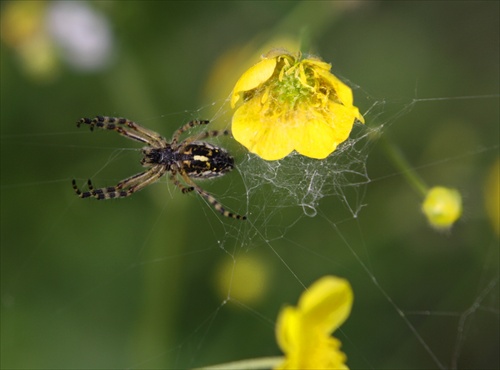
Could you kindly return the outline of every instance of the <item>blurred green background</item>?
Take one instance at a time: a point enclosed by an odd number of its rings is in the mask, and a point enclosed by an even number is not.
[[[352,282],[355,298],[352,314],[335,336],[342,340],[350,368],[498,368],[499,329],[498,240],[486,211],[494,196],[486,190],[487,177],[499,155],[499,3],[494,1],[426,2],[156,2],[1,2],[1,368],[187,368],[248,358],[280,355],[274,336],[274,321],[283,304],[295,304],[303,288],[327,273],[342,276]],[[82,185],[90,176],[97,186],[107,186],[140,171],[140,146],[115,134],[75,127],[80,116],[113,115],[128,117],[167,137],[191,118],[212,118],[215,127],[228,127],[231,110],[226,100],[239,74],[254,63],[265,48],[292,44],[300,39],[332,66],[332,71],[349,83],[368,127],[373,128],[402,151],[414,170],[430,185],[457,187],[464,199],[464,216],[448,233],[432,230],[419,210],[422,199],[387,158],[379,140],[359,142],[370,181],[364,185],[342,188],[343,197],[327,196],[320,201],[318,217],[305,217],[300,206],[284,201],[261,179],[262,190],[249,188],[248,175],[238,171],[202,186],[234,211],[249,215],[248,223],[223,219],[195,195],[183,195],[165,179],[128,199],[105,202],[78,199],[71,188],[72,177]],[[247,160],[246,152],[228,139],[220,139],[220,144],[233,149],[237,163]],[[264,203],[265,198],[277,203],[276,209]]]

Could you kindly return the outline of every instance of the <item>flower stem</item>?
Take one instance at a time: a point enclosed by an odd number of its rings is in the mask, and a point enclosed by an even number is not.
[[[382,137],[381,139],[383,147],[388,157],[396,168],[400,170],[407,180],[412,187],[420,194],[421,194],[424,198],[428,191],[428,187],[423,180],[411,166],[402,153],[395,145],[386,138]]]
[[[232,362],[221,364],[204,367],[195,369],[193,370],[235,370],[246,369],[250,370],[261,369],[270,369],[275,367],[279,364],[284,361],[284,357],[265,357],[263,358],[249,359]]]

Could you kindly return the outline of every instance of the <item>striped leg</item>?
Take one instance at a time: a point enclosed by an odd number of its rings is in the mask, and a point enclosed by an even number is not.
[[[88,185],[89,191],[83,192],[77,187],[75,179],[72,183],[76,194],[81,198],[93,197],[99,200],[101,200],[127,197],[147,186],[152,183],[156,182],[165,172],[165,168],[162,166],[156,166],[144,172],[130,177],[122,181],[115,186],[99,188],[95,189],[90,179],[88,181]]]
[[[196,126],[209,124],[210,121],[206,120],[194,120],[189,122],[184,125],[173,134],[171,144],[173,145],[177,144],[179,138],[181,134]]]
[[[196,135],[188,138],[181,142],[177,150],[178,151],[182,152],[186,146],[193,142],[198,141],[204,140],[204,139],[213,137],[222,136],[227,136],[231,134],[232,133],[228,130],[214,130],[210,131],[207,131],[203,132],[199,135]]]
[[[188,189],[193,188],[198,194],[208,201],[208,203],[212,205],[215,209],[217,211],[226,217],[241,220],[246,220],[246,216],[242,216],[238,214],[235,214],[225,209],[222,204],[218,201],[210,194],[194,183],[185,172],[181,170],[180,173],[182,177],[186,184],[190,185],[190,188],[186,188]],[[185,193],[192,190],[182,191]]]
[[[156,133],[139,125],[133,121],[124,118],[103,116],[97,116],[94,118],[81,118],[77,123],[78,128],[82,124],[89,124],[91,131],[96,127],[108,130],[113,130],[126,137],[141,142],[154,146],[163,147],[164,139]]]

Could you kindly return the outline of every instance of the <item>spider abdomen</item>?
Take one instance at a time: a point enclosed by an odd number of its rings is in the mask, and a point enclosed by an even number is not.
[[[198,178],[210,178],[222,176],[230,171],[234,168],[234,159],[225,149],[203,142],[196,142],[186,146],[182,152],[183,153],[178,153],[181,162],[180,167],[184,169],[188,176]]]

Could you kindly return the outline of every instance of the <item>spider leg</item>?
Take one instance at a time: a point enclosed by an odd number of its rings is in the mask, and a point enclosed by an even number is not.
[[[233,213],[225,209],[222,204],[218,201],[210,194],[204,190],[191,180],[187,174],[184,171],[180,170],[179,173],[182,177],[186,184],[190,185],[190,188],[186,188],[188,189],[193,188],[199,195],[205,199],[220,213],[224,216],[230,218],[242,220],[246,220],[246,216],[242,216],[238,214]],[[189,192],[189,190],[184,192],[183,193]]]
[[[99,189],[93,191],[98,200],[119,197],[123,197],[123,191],[127,192],[125,196],[129,196],[136,192],[153,183],[159,180],[164,174],[166,170],[164,166],[155,166],[150,169],[132,178],[127,179],[117,185],[119,186],[123,186],[122,190],[118,188],[113,192],[108,192],[108,188],[104,188],[101,196]]]
[[[158,134],[141,126],[134,122],[125,118],[102,116],[97,116],[94,118],[81,118],[77,123],[78,128],[82,124],[88,124],[92,130],[96,127],[109,130],[113,130],[124,136],[140,142],[155,146],[164,147],[165,140]]]
[[[115,186],[105,187],[96,189],[89,178],[87,183],[89,191],[84,193],[81,197],[83,198],[91,196],[99,200],[106,199],[121,198],[126,197],[130,195],[127,190],[119,189]],[[89,194],[88,196],[84,196],[87,194]]]
[[[85,198],[92,197],[93,195],[92,191],[81,191],[78,187],[74,178],[72,181],[72,185],[75,192],[80,198]],[[88,180],[89,182],[91,181],[89,180]]]
[[[177,144],[179,138],[181,134],[196,126],[201,125],[205,125],[209,123],[211,121],[205,120],[194,120],[189,122],[184,125],[173,134],[171,144],[173,145]]]
[[[90,179],[88,181],[88,185],[89,191],[83,192],[77,187],[75,179],[73,181],[73,187],[77,195],[82,198],[93,197],[99,200],[127,197],[140,190],[150,184],[157,181],[166,171],[164,167],[159,165],[153,167],[148,170],[130,177],[120,182],[115,186],[99,188],[95,189]]]
[[[193,142],[197,141],[201,141],[207,138],[215,137],[220,136],[227,136],[231,134],[230,130],[214,130],[210,131],[207,131],[203,132],[198,135],[193,136],[186,139],[180,143],[177,149],[178,151],[182,152],[186,146]]]
[[[115,187],[117,189],[124,189],[128,188],[133,187],[137,184],[143,183],[146,180],[154,173],[159,170],[159,168],[155,171],[151,171],[155,168],[151,168],[147,170],[129,177],[119,182]],[[157,167],[161,167],[159,166],[154,166]],[[164,172],[163,170],[162,175]]]
[[[173,169],[172,171],[171,169],[171,174],[170,178],[172,181],[182,192],[184,194],[191,192],[194,190],[194,187],[192,186],[187,187],[182,184],[177,178],[176,175],[177,175],[177,171]]]

